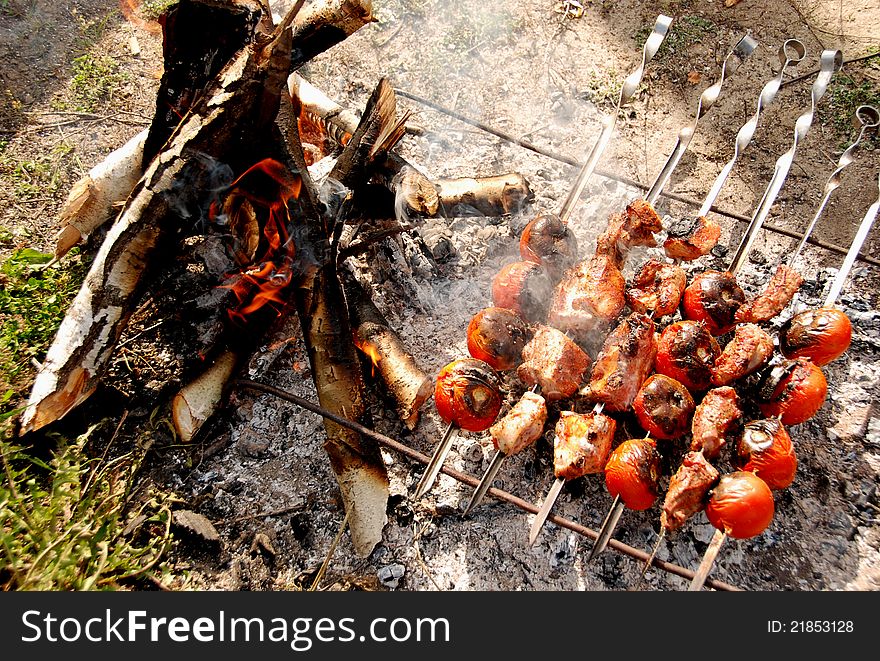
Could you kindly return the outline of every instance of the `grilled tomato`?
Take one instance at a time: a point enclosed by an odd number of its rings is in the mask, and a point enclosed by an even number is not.
[[[763,480],[751,472],[739,471],[721,477],[719,483],[713,490],[706,508],[706,514],[711,524],[733,538],[744,539],[756,536],[763,532],[770,524],[774,515],[775,507],[771,490]]]
[[[467,342],[469,353],[473,358],[484,361],[497,370],[508,370],[518,365],[521,361],[521,353],[530,336],[529,327],[513,310],[495,307],[488,307],[480,311],[471,319],[467,331]]]
[[[782,422],[775,417],[751,422],[745,425],[736,449],[737,458],[742,470],[754,473],[764,481],[771,490],[785,489],[793,483],[797,468],[797,459],[792,441]]]
[[[489,428],[499,413],[502,403],[500,379],[494,369],[486,363],[472,358],[455,360],[443,367],[437,377],[434,396],[438,413],[446,421],[468,431],[482,431]]]
[[[705,322],[710,333],[714,336],[722,335],[730,331],[736,324],[735,317],[736,311],[747,300],[744,293],[737,283],[734,276],[728,272],[707,270],[697,276],[685,290],[683,298],[683,314],[686,319]]]
[[[816,366],[824,366],[839,357],[849,348],[852,337],[852,328],[850,320],[844,312],[835,308],[824,307],[813,310],[807,310],[794,316],[783,325],[780,332],[780,349],[787,358],[809,358]]]
[[[763,415],[769,417],[780,417],[783,424],[788,425],[800,424],[814,416],[824,403],[827,393],[827,381],[821,369],[805,357],[794,360],[786,360],[772,367],[766,375],[759,389],[760,400],[758,405]]]
[[[654,374],[644,382],[633,402],[633,409],[641,427],[652,436],[666,440],[677,438],[688,430],[695,407],[694,399],[683,384],[672,378],[662,374]]]
[[[605,480],[608,491],[614,497],[619,496],[627,508],[634,510],[645,510],[653,505],[659,494],[658,485],[660,470],[660,458],[654,441],[649,438],[626,440],[612,451],[605,468]]]

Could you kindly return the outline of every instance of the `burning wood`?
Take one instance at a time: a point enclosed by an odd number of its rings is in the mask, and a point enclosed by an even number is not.
[[[399,336],[391,327],[360,284],[352,277],[342,279],[354,333],[355,343],[359,349],[369,356],[386,387],[396,401],[399,415],[409,429],[414,429],[418,421],[419,409],[430,397],[433,391],[433,383],[405,348]]]
[[[440,209],[444,211],[444,215],[453,216],[465,211],[479,215],[490,216],[513,213],[519,211],[525,203],[532,199],[533,195],[525,178],[517,172],[495,176],[476,178],[471,177],[463,178],[437,180]]]
[[[398,217],[411,213],[432,217],[438,215],[451,216],[461,213],[496,216],[515,212],[534,197],[527,182],[519,173],[510,173],[494,176],[431,180],[400,156],[392,153],[379,166],[378,175],[398,198]],[[318,119],[326,125],[331,138],[335,136],[340,143],[344,142],[341,136],[351,136],[360,120],[357,112],[345,108],[332,100],[323,92],[298,74],[292,74],[288,80],[290,95],[297,99],[303,112]]]
[[[199,179],[208,177],[205,155],[218,161],[238,165],[259,160],[254,154],[270,150],[265,137],[271,135],[270,125],[277,113],[282,86],[289,70],[290,34],[287,30],[261,51],[245,47],[225,66],[202,99],[177,129],[160,157],[155,158],[131,194],[121,214],[106,237],[79,292],[68,310],[38,375],[21,422],[23,431],[34,431],[66,415],[93,392],[144,287],[146,276],[158,247],[175,231],[181,229],[180,216],[188,220],[192,213],[181,200]]]
[[[312,58],[339,43],[367,24],[376,20],[372,15],[372,0],[318,0],[311,3],[298,14],[295,21],[293,38],[296,45],[291,57],[291,71],[296,69]]]

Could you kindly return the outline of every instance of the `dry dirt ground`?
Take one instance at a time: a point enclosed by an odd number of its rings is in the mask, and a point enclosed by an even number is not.
[[[701,90],[716,80],[721,61],[740,36],[751,33],[760,46],[725,85],[716,107],[705,118],[667,189],[700,201],[732,151],[735,133],[753,112],[760,88],[778,71],[777,50],[788,37],[802,40],[808,55],[788,79],[815,71],[823,48],[841,48],[846,59],[867,55],[879,42],[880,9],[873,3],[743,1],[727,9],[722,1],[583,2],[583,15],[575,16],[576,4],[547,0],[443,3],[436,0],[375,0],[375,22],[305,67],[304,74],[339,102],[359,108],[382,75],[398,87],[567,156],[581,158],[597,136],[602,115],[612,110],[620,82],[639,62],[642,43],[659,12],[672,16],[679,30],[648,67],[642,88],[621,115],[601,168],[646,184],[659,172],[680,128],[692,122]],[[25,245],[48,250],[59,206],[73,180],[149,122],[161,68],[160,37],[121,16],[113,2],[9,0],[0,14],[0,111],[4,165],[0,190],[0,224],[10,231],[2,250]],[[331,547],[344,515],[323,450],[320,419],[267,397],[239,393],[194,449],[157,444],[148,478],[218,524],[220,544],[210,545],[181,535],[173,553],[182,578],[170,587],[270,590],[308,587]],[[880,473],[880,413],[876,409],[880,360],[880,270],[859,262],[842,299],[857,328],[850,352],[827,368],[829,399],[815,418],[792,429],[800,462],[796,483],[776,496],[776,516],[769,529],[756,539],[726,543],[712,576],[749,590],[875,590],[880,586],[877,480]],[[405,139],[401,152],[433,177],[495,174],[515,170],[527,177],[536,198],[519,213],[503,218],[466,217],[418,222],[424,241],[447,252],[436,264],[411,251],[413,243],[390,241],[354,266],[428,374],[467,352],[464,333],[469,317],[490,303],[489,283],[501,265],[516,260],[519,231],[537,210],[559,208],[575,170],[402,98],[426,134]],[[531,516],[490,499],[467,520],[459,515],[470,491],[444,475],[422,503],[409,498],[423,467],[386,451],[392,494],[383,541],[368,558],[358,558],[344,534],[320,585],[334,589],[479,590],[623,590],[635,584],[640,563],[613,550],[587,565],[588,540],[549,524],[534,548],[526,545]],[[749,216],[771,176],[775,159],[791,146],[795,119],[808,108],[812,75],[783,87],[716,203],[722,209]],[[835,105],[825,97],[768,222],[799,232],[812,217],[847,138],[838,128],[844,98]],[[877,192],[878,152],[867,148],[848,169],[814,236],[846,247]],[[248,374],[315,399],[295,319],[251,361]],[[552,483],[552,434],[506,464],[495,485],[537,503]],[[585,251],[609,214],[641,192],[607,177],[594,177],[572,222]],[[568,484],[553,511],[596,529],[610,501],[600,478],[593,476]],[[375,427],[430,455],[443,425],[429,401],[413,434],[396,421],[380,395],[373,396]],[[714,531],[702,514],[660,546],[659,557],[694,569]],[[765,230],[741,278],[752,295],[796,242]],[[843,256],[808,245],[800,266],[807,279],[799,303],[816,305]],[[110,58],[107,93],[84,111],[73,61],[84,55]],[[479,476],[493,455],[486,435],[462,434],[449,457],[452,466]],[[616,537],[646,550],[657,539],[657,509],[624,515]],[[17,195],[14,163],[42,163],[41,195]],[[845,66],[844,72],[878,94],[877,58]],[[652,569],[644,588],[679,591],[684,580]],[[722,247],[735,250],[743,225],[722,215]],[[692,214],[694,207],[660,198],[660,213]],[[663,484],[686,444],[671,444]],[[863,252],[878,254],[880,231],[873,231]],[[726,268],[722,253],[700,262],[700,267]],[[145,416],[158,402],[124,402]]]

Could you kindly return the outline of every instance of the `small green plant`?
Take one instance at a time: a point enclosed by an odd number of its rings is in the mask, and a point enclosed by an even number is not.
[[[86,272],[86,264],[77,257],[67,260],[63,267],[44,269],[37,268],[53,257],[30,248],[17,249],[0,266],[0,351],[0,396],[6,397],[6,402],[0,402],[0,413],[9,407],[12,395],[24,389],[31,359],[42,356],[58,327],[70,301],[80,286]]]
[[[48,464],[29,455],[7,440],[0,440],[2,475],[0,479],[0,590],[90,590],[123,588],[124,582],[145,575],[156,567],[170,546],[171,513],[166,497],[156,496],[135,507],[130,504],[130,486],[143,458],[144,450],[138,450],[111,460],[88,458],[83,450],[94,427],[71,443],[61,441]]]
[[[35,159],[17,160],[11,155],[6,153],[2,145],[0,145],[0,174],[8,178],[12,185],[16,198],[23,201],[49,195],[56,193],[61,182],[59,169],[63,158],[72,153],[72,147],[66,143],[61,143],[49,153]]]
[[[854,141],[860,129],[855,114],[860,105],[870,105],[880,109],[880,87],[867,78],[860,80],[844,72],[839,72],[832,80],[828,92],[829,100],[827,104],[820,106],[820,117],[823,123],[830,123],[833,127],[842,149]],[[862,148],[875,149],[880,147],[880,136],[875,131],[867,132],[861,144]]]
[[[146,0],[140,7],[141,14],[145,20],[152,21],[157,21],[163,15],[173,6],[178,4],[179,0]]]
[[[671,59],[685,55],[688,48],[693,45],[704,40],[717,38],[719,26],[711,20],[695,15],[687,15],[679,18],[673,22],[669,32],[654,57],[658,60]],[[643,26],[636,32],[635,39],[639,45],[643,45],[653,30],[653,24]]]
[[[88,53],[73,60],[73,76],[70,83],[70,90],[73,106],[80,111],[90,112],[95,110],[111,96],[121,85],[127,77],[119,69],[119,64],[110,56],[96,56]]]

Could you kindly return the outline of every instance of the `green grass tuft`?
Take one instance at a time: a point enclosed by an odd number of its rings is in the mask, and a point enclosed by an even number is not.
[[[819,106],[819,115],[822,122],[831,124],[839,141],[840,148],[844,149],[857,138],[860,127],[854,115],[860,105],[870,105],[880,109],[880,87],[866,78],[859,80],[845,72],[840,72],[833,77],[828,90],[828,102]],[[864,149],[875,149],[880,147],[880,138],[876,130],[867,132],[860,145]]]
[[[63,266],[46,269],[37,268],[49,261],[52,256],[29,248],[15,250],[0,266],[0,353],[0,400],[0,413],[7,409],[16,393],[21,394],[28,385],[31,359],[40,359],[58,328],[70,301],[78,290],[88,266],[73,253]],[[4,234],[4,242],[13,238]]]
[[[2,475],[0,479],[0,590],[102,590],[123,588],[126,582],[154,570],[170,546],[170,509],[166,498],[157,496],[131,508],[129,490],[144,454],[141,449],[111,460],[86,458],[84,448],[94,427],[71,443],[61,441],[48,463],[30,456],[7,440],[0,440]]]

